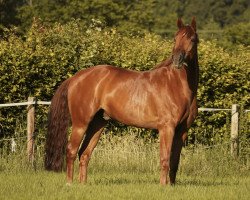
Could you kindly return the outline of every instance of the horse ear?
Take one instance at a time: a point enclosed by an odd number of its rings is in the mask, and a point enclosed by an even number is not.
[[[196,20],[194,16],[192,19],[191,26],[196,32]]]
[[[180,30],[184,25],[181,19],[179,18],[178,17],[177,24],[177,26]]]

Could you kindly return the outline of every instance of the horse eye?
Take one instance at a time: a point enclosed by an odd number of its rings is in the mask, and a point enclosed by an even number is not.
[[[191,37],[191,41],[194,42],[196,41],[196,38],[195,37]]]

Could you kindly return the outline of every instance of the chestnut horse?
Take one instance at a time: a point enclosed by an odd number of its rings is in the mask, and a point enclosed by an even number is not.
[[[66,147],[67,183],[72,183],[73,179],[73,165],[78,152],[79,156],[79,182],[86,182],[87,178],[87,169],[90,157],[100,137],[102,131],[107,123],[108,119],[114,119],[124,124],[151,129],[157,129],[159,133],[160,143],[160,182],[163,186],[168,183],[168,174],[170,179],[170,184],[174,184],[178,167],[180,155],[184,140],[187,136],[187,131],[197,115],[197,97],[198,75],[199,71],[198,64],[197,48],[198,38],[196,31],[196,22],[194,17],[190,25],[184,25],[180,18],[177,22],[178,30],[175,36],[175,41],[171,58],[162,62],[151,70],[142,72],[124,69],[108,65],[101,65],[82,70],[70,78],[63,82],[56,92],[52,100],[50,111],[47,138],[45,148],[45,168],[48,170],[61,171],[63,163],[63,155]],[[72,123],[72,132],[68,141],[67,131],[70,119]]]

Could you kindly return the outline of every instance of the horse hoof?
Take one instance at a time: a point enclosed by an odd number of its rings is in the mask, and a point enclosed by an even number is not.
[[[66,183],[66,186],[71,186],[73,184],[71,183]]]

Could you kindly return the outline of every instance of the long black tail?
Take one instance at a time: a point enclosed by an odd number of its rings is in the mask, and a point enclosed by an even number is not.
[[[56,92],[52,100],[49,113],[48,129],[47,132],[45,148],[45,169],[48,170],[57,172],[62,170],[64,158],[66,143],[67,145],[67,132],[70,118],[68,106],[68,91],[69,79],[62,83]]]

